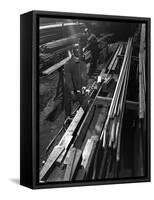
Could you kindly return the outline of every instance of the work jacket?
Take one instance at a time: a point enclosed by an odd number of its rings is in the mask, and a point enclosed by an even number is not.
[[[66,87],[71,91],[81,91],[83,87],[87,85],[88,76],[87,75],[87,70],[86,63],[83,61],[76,61],[74,57],[73,57],[65,64],[64,69],[64,82]]]
[[[97,55],[99,53],[99,49],[97,39],[95,35],[93,34],[91,34],[88,39],[88,45],[87,50],[88,48],[91,52],[93,57],[94,56]]]

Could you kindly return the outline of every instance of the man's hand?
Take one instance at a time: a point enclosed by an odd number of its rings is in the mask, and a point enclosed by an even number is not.
[[[73,91],[70,92],[72,93],[70,94],[75,95],[75,92]]]
[[[77,97],[74,91],[71,91],[71,94],[73,102],[77,101]]]

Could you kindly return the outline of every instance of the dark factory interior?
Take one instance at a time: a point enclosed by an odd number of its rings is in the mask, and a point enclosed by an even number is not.
[[[147,75],[146,62],[146,28],[145,24],[132,22],[82,19],[66,19],[41,17],[39,23],[39,125],[39,160],[40,182],[75,181],[106,180],[141,177],[146,176],[147,170],[145,165],[147,158],[146,146],[147,144],[146,129],[147,125],[146,118],[146,79]]]

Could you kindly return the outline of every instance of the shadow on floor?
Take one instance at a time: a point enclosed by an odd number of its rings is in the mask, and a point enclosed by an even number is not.
[[[19,185],[20,183],[20,179],[16,178],[10,178],[10,181],[14,183]]]

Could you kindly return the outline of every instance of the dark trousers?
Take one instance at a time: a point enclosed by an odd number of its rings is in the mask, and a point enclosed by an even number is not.
[[[93,53],[92,55],[91,64],[89,72],[89,75],[93,74],[96,70],[97,68],[97,62],[99,57],[99,53]]]
[[[71,115],[72,105],[72,97],[71,92],[67,86],[65,86],[64,89],[64,102],[65,116],[67,117]]]
[[[65,116],[66,118],[71,115],[72,111],[72,106],[73,102],[78,101],[81,107],[83,101],[83,97],[80,93],[78,94],[76,93],[72,96],[70,89],[65,85],[64,92],[64,100]]]

